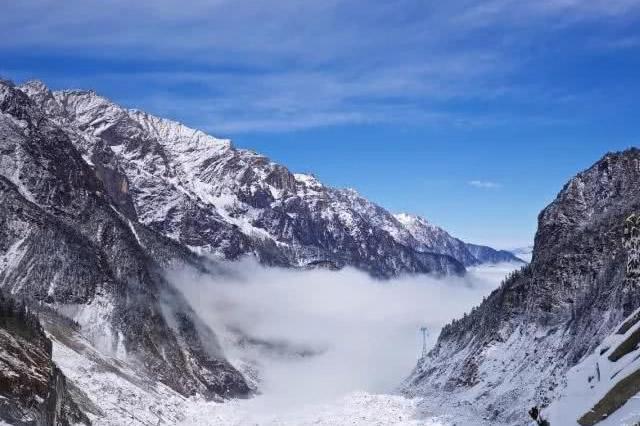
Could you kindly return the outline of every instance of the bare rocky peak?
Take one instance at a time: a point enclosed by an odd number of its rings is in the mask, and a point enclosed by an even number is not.
[[[0,423],[20,425],[54,425],[58,426],[89,425],[90,421],[78,407],[71,395],[71,390],[66,378],[52,361],[52,343],[45,333],[36,315],[23,304],[6,295],[0,290],[0,372]]]

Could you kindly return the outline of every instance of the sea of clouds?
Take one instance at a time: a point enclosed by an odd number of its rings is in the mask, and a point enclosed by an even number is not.
[[[436,278],[423,275],[408,276],[382,281],[354,269],[334,271],[320,269],[306,270],[267,268],[248,259],[219,266],[213,273],[182,269],[169,271],[169,278],[185,295],[198,314],[217,334],[227,357],[233,361],[252,364],[260,378],[259,391],[264,395],[260,400],[270,408],[328,401],[354,391],[377,393],[392,393],[415,365],[422,347],[420,327],[426,326],[429,330],[428,346],[433,345],[441,327],[452,319],[462,315],[476,305],[497,286],[505,275],[518,266],[508,264],[471,268],[465,277]],[[274,348],[288,348],[292,350],[267,350],[262,346],[239,344],[238,335],[247,336],[253,341],[274,342]]]

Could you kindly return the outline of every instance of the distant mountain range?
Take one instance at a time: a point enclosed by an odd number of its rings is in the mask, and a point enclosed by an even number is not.
[[[514,253],[504,250],[497,250],[487,246],[467,243],[453,237],[444,230],[430,223],[425,219],[418,216],[403,213],[395,215],[396,219],[400,222],[414,240],[418,242],[417,246],[410,240],[404,240],[406,244],[420,251],[431,251],[448,255],[454,257],[466,266],[472,266],[485,263],[493,264],[505,262],[524,263],[523,259],[517,257]],[[392,235],[395,235],[398,240],[402,241],[402,235],[395,233],[391,230]]]

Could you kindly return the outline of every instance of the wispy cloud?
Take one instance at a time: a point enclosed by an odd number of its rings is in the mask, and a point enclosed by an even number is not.
[[[480,180],[472,180],[468,182],[468,184],[474,187],[484,189],[497,189],[503,186],[499,183],[494,182],[490,181]]]
[[[28,59],[41,54],[57,59],[59,54],[80,67],[41,66],[44,79],[59,84],[112,87],[118,97],[135,96],[136,107],[157,106],[156,112],[191,121],[188,111],[199,112],[199,120],[223,131],[281,131],[334,125],[408,121],[419,123],[442,122],[458,124],[499,122],[504,103],[554,102],[555,97],[540,95],[551,90],[521,76],[535,58],[531,46],[549,43],[557,33],[575,25],[597,21],[609,26],[632,21],[638,14],[640,1],[622,0],[618,2],[563,0],[543,0],[527,3],[512,0],[425,2],[417,0],[397,0],[392,2],[275,0],[238,2],[228,0],[179,2],[167,0],[139,3],[122,0],[111,1],[98,8],[88,1],[68,0],[63,8],[54,0],[15,1],[0,14],[0,50],[29,53]],[[604,45],[634,34],[618,34],[613,37],[597,33]],[[483,103],[483,108],[465,108],[460,104]],[[26,74],[21,69],[14,67],[14,75]],[[525,107],[518,110],[521,115],[527,115]]]

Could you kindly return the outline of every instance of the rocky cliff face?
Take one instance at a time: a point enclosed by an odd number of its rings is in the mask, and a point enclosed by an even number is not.
[[[625,285],[627,258],[623,243],[625,219],[640,208],[640,150],[632,149],[624,152],[608,154],[590,168],[570,180],[551,204],[540,213],[532,262],[511,276],[480,305],[469,314],[443,328],[436,345],[426,358],[420,361],[403,388],[407,394],[422,395],[447,407],[454,406],[476,412],[478,418],[492,423],[523,424],[529,405],[545,406],[565,387],[565,372],[594,349],[618,323],[640,305],[640,294],[635,286]]]
[[[46,336],[36,317],[29,313],[23,305],[17,303],[0,292],[0,420],[13,425],[63,426],[79,424],[89,424],[88,418],[80,411],[72,398],[64,376],[52,361],[51,341]]]
[[[265,264],[301,267],[320,264],[336,267],[354,266],[381,278],[406,273],[458,274],[464,272],[464,266],[479,262],[460,241],[431,225],[409,229],[403,221],[352,191],[327,187],[310,175],[292,173],[287,169],[254,152],[235,148],[229,141],[215,138],[177,123],[139,111],[125,109],[90,91],[50,91],[41,82],[31,82],[20,87],[45,114],[65,131],[76,148],[95,168],[111,198],[121,211],[152,229],[200,253],[212,253],[231,260],[250,252]]]
[[[584,358],[567,372],[566,385],[561,391],[559,398],[553,402],[546,414],[553,424],[589,426],[598,425],[604,426],[626,424],[637,424],[640,420],[640,404],[636,396],[640,390],[640,307],[615,327],[615,331],[603,339],[593,352]],[[636,288],[640,271],[639,257],[640,251],[640,216],[634,214],[625,219],[624,238],[624,246],[627,252],[626,275],[624,284],[629,291]]]
[[[104,352],[119,357],[136,360],[141,367],[184,395],[198,393],[213,397],[228,397],[248,394],[248,389],[241,375],[225,360],[212,331],[200,323],[180,294],[166,282],[161,272],[162,267],[182,263],[198,265],[198,259],[187,249],[138,222],[126,177],[115,162],[104,161],[97,166],[78,149],[81,134],[61,128],[59,123],[49,119],[45,111],[22,91],[7,83],[0,82],[0,287],[33,303],[45,303],[79,322],[85,334]],[[93,159],[107,153],[95,151]]]

